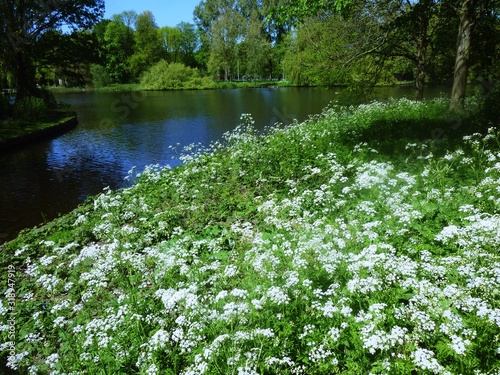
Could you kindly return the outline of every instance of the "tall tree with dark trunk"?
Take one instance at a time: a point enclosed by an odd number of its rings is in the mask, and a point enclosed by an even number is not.
[[[476,20],[476,7],[479,0],[462,0],[460,6],[456,11],[458,15],[459,19],[455,65],[454,72],[453,85],[451,97],[450,108],[452,111],[456,111],[460,109],[466,94],[466,89],[470,59],[470,54],[473,28]]]
[[[416,89],[415,98],[422,101],[423,97],[428,60],[427,51],[429,43],[429,25],[432,15],[432,9],[434,4],[434,0],[420,0],[415,6],[415,11],[416,27],[413,35],[414,35],[416,43],[416,64],[415,85]]]
[[[388,31],[385,35],[389,43],[383,53],[387,56],[402,56],[408,58],[416,65],[416,98],[422,98],[426,72],[430,63],[428,53],[432,41],[435,41],[433,34],[436,30],[436,23],[452,21],[458,23],[458,34],[456,47],[453,85],[450,109],[455,110],[461,108],[466,92],[466,87],[471,61],[471,52],[479,50],[475,46],[480,40],[475,39],[475,27],[487,17],[489,25],[498,24],[498,0],[378,0],[374,1],[360,0],[378,5],[383,9],[390,9],[395,6],[400,8],[393,12],[394,16],[379,19],[388,26]],[[313,0],[309,1],[295,0],[289,0],[285,6],[278,7],[274,10],[277,19],[298,22],[308,16],[317,14],[320,9],[341,12],[354,6],[357,0]],[[492,44],[496,42],[498,32],[490,36]],[[449,12],[443,12],[443,7],[454,9],[455,15]],[[477,60],[484,62],[490,57],[479,56]],[[493,26],[490,30],[497,30]],[[453,21],[449,18],[456,17]]]
[[[64,1],[54,0],[2,0],[0,6],[0,65],[13,76],[16,90],[16,100],[20,100],[28,96],[40,96],[35,80],[35,72],[36,46],[43,35],[48,31],[60,28],[63,24],[74,30],[81,28],[89,28],[102,17],[104,10],[104,0],[68,0]]]

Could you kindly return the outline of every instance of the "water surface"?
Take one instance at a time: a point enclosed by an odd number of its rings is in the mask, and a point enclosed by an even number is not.
[[[73,130],[55,139],[40,142],[0,155],[0,242],[13,238],[21,229],[35,226],[72,210],[88,196],[100,193],[105,187],[118,188],[126,185],[125,177],[134,166],[139,173],[147,165],[155,164],[175,166],[179,164],[179,155],[171,146],[178,145],[176,150],[193,143],[200,143],[206,146],[237,126],[243,113],[250,113],[255,120],[255,126],[261,130],[278,122],[289,124],[295,119],[302,121],[310,115],[319,113],[330,102],[338,97],[339,90],[320,90],[309,88],[263,88],[259,89],[114,93],[85,93],[57,94],[57,100],[67,104],[78,113],[79,125]],[[413,95],[413,88],[382,88],[378,94],[380,98],[408,96]]]

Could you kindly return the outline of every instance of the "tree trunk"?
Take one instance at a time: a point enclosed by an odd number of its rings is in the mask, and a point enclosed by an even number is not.
[[[25,98],[29,96],[36,96],[38,90],[37,90],[35,82],[35,73],[32,65],[30,61],[27,61],[25,53],[21,50],[16,52],[15,67],[15,73],[14,71],[16,86],[16,102]]]
[[[458,111],[462,108],[466,93],[466,88],[468,73],[472,31],[475,19],[474,14],[474,8],[477,0],[463,0],[462,5],[459,11],[459,27],[457,41],[457,48],[452,93],[451,95],[450,110],[454,111]]]
[[[433,6],[433,2],[429,0],[424,0],[417,3],[415,7],[417,25],[416,42],[417,49],[416,56],[416,76],[415,85],[416,87],[415,100],[422,100],[424,91],[426,70],[427,70],[427,59],[428,37],[428,30],[431,11],[431,7]]]
[[[424,38],[419,38],[417,41],[417,60],[416,73],[415,84],[416,88],[415,97],[416,100],[422,100],[424,91],[426,70],[427,61],[426,63],[427,43],[426,37]]]

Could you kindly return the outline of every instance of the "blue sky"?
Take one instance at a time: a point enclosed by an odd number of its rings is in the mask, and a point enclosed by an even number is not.
[[[168,26],[175,26],[181,22],[194,23],[193,18],[193,12],[195,8],[202,0],[105,0],[105,17],[103,18],[110,19],[114,15],[129,10],[134,10],[139,14],[147,10],[152,12],[159,27]]]

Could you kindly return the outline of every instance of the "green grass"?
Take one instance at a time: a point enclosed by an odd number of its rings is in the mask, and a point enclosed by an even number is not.
[[[213,82],[213,87],[207,88],[209,86],[200,86],[200,89],[224,89],[247,88],[278,87],[286,87],[295,86],[286,81],[257,81],[253,82],[233,81],[227,82],[221,81],[219,82]],[[133,83],[131,84],[115,84],[99,88],[95,88],[89,89],[101,92],[114,92],[137,91],[144,90],[144,85],[137,83],[138,84]],[[60,93],[79,92],[89,90],[88,88],[65,88],[62,87],[58,88],[51,88],[52,92]],[[178,90],[191,90],[196,88],[194,86],[189,88],[178,88]]]
[[[448,101],[441,99],[430,102],[394,101],[352,107],[330,106],[323,114],[299,124],[268,129],[265,135],[256,134],[251,116],[243,114],[240,127],[206,149],[193,145],[183,151],[184,164],[174,169],[152,166],[135,176],[134,186],[114,192],[106,190],[69,214],[35,230],[25,232],[2,248],[2,267],[8,271],[0,284],[4,294],[0,308],[2,327],[0,347],[10,366],[43,373],[152,374],[489,374],[500,372],[500,255],[500,133],[482,115],[480,102],[471,98],[462,117],[447,113]]]
[[[139,91],[142,89],[140,83],[128,83],[124,84],[114,84],[107,86],[97,88],[81,87],[49,87],[50,91],[54,93],[66,93],[87,91],[110,92],[120,92],[135,91]]]
[[[235,88],[251,88],[274,87],[286,87],[297,86],[287,81],[265,80],[263,81],[232,81],[226,82],[224,81],[216,82],[216,88],[222,89]]]
[[[0,144],[6,142],[34,134],[38,133],[41,131],[45,131],[60,125],[60,124],[75,118],[75,114],[73,113],[52,111],[47,113],[38,120],[40,121],[32,122],[26,122],[20,123],[16,121],[8,121],[0,122]]]

